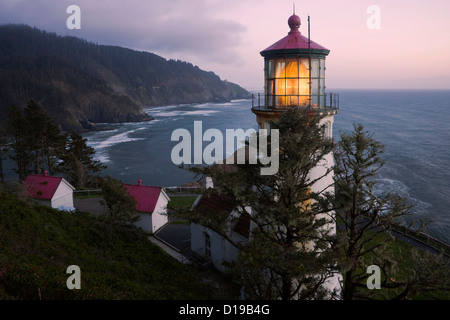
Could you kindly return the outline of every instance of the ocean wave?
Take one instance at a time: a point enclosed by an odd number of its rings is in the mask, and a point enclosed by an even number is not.
[[[215,113],[220,112],[219,110],[199,110],[197,111],[176,111],[162,112],[151,114],[155,117],[166,117],[183,116],[200,115],[205,116],[209,116]]]
[[[130,137],[129,135],[134,132],[145,129],[145,127],[140,127],[135,129],[113,135],[105,139],[98,137],[94,137],[96,139],[88,138],[87,145],[93,148],[96,152],[95,156],[95,160],[100,160],[103,164],[110,161],[108,152],[105,149],[109,148],[114,145],[129,142],[143,140],[145,139],[143,138]],[[119,130],[114,130],[115,133]]]
[[[408,196],[409,194],[409,190],[408,186],[404,183],[400,181],[388,178],[377,178],[373,181],[377,183],[374,187],[374,192],[377,194],[395,193],[400,195],[403,196]]]
[[[374,187],[374,192],[377,196],[389,194],[402,196],[406,200],[408,204],[413,206],[411,211],[415,216],[420,217],[426,217],[429,213],[429,211],[432,206],[432,204],[421,199],[415,197],[411,195],[410,188],[406,184],[401,181],[388,178],[378,178],[373,181],[377,183]]]

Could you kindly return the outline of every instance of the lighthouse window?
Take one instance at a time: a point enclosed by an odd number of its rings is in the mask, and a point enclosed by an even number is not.
[[[268,80],[267,83],[267,91],[268,95],[273,95],[274,91],[273,87],[274,83],[274,81],[272,80]]]
[[[325,71],[324,59],[311,58],[311,93],[310,90],[310,71],[308,58],[282,58],[266,60],[266,106],[270,107],[299,106],[305,106],[310,103],[316,107],[320,107],[324,105],[325,95],[324,69]]]
[[[299,89],[298,84],[299,86],[299,80],[297,79],[286,79],[286,95],[298,95]]]
[[[312,79],[312,95],[317,95],[319,94],[318,90],[319,92],[319,79]]]
[[[210,258],[211,256],[211,239],[209,234],[205,232],[204,233],[204,240],[205,256],[206,258]]]
[[[311,105],[315,107],[317,107],[319,103],[318,98],[320,97],[317,95],[312,95],[311,98]]]
[[[273,60],[269,60],[267,64],[267,75],[269,78],[273,78],[274,77],[274,73],[275,65]]]
[[[278,78],[285,78],[286,76],[285,63],[284,58],[283,60],[279,60],[276,62],[275,73],[275,77]]]
[[[300,77],[309,78],[309,63],[308,59],[300,59],[300,64],[299,69]]]
[[[319,80],[319,95],[323,96],[325,93],[325,78],[324,80],[323,78]]]
[[[299,74],[299,68],[298,59],[288,59],[287,62],[286,73],[286,77],[289,78],[298,78]]]
[[[319,77],[319,71],[320,63],[318,59],[313,59],[311,62],[312,69],[311,72],[311,76],[312,78],[316,78]]]
[[[280,79],[276,79],[275,84],[275,94],[278,95],[285,95],[286,93],[286,79],[284,78]]]
[[[323,78],[325,77],[325,61],[326,60],[322,59],[320,61],[320,77]]]

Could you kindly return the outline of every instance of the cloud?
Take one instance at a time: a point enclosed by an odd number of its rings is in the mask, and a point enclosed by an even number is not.
[[[134,49],[153,52],[161,55],[188,61],[192,59],[199,61],[228,64],[241,64],[238,53],[246,27],[237,22],[221,18],[217,14],[230,2],[223,0],[189,0],[153,0],[149,1],[131,0],[116,1],[100,0],[96,1],[86,0],[47,0],[35,1],[13,0],[2,0],[0,4],[0,20],[9,23],[23,23],[63,35],[69,34],[102,44],[118,45]],[[77,4],[81,10],[81,30],[67,30],[66,21],[69,16],[66,12],[67,7],[72,4]]]

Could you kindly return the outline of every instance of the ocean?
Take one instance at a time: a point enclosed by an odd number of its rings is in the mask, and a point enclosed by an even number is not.
[[[384,158],[386,162],[377,179],[379,192],[393,192],[405,197],[414,205],[414,220],[423,219],[429,223],[426,233],[450,243],[450,91],[346,90],[335,90],[340,96],[340,111],[335,117],[333,136],[338,141],[340,132],[351,133],[354,124],[361,124],[380,142],[385,146]],[[173,130],[183,128],[193,133],[194,121],[202,121],[203,131],[213,127],[220,130],[225,134],[225,129],[257,129],[256,119],[251,110],[251,100],[236,100],[227,103],[179,105],[145,108],[146,112],[154,117],[154,121],[138,123],[112,124],[114,130],[85,133],[89,145],[96,149],[96,158],[108,166],[104,173],[117,178],[127,183],[136,183],[139,178],[144,185],[171,187],[198,180],[188,171],[180,168],[171,161],[172,148],[180,142],[170,140]]]

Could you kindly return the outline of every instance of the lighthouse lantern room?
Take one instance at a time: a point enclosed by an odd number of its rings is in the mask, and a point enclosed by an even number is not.
[[[264,59],[264,73],[265,77],[264,96],[264,102],[261,103],[260,97],[252,102],[252,110],[256,115],[259,128],[266,128],[269,121],[278,117],[280,113],[290,107],[295,107],[303,109],[308,112],[318,113],[323,116],[337,113],[339,102],[338,94],[325,94],[325,59],[330,50],[310,40],[309,33],[309,16],[308,20],[308,37],[303,36],[299,30],[301,23],[300,17],[294,14],[287,19],[290,30],[287,36],[260,52]]]

